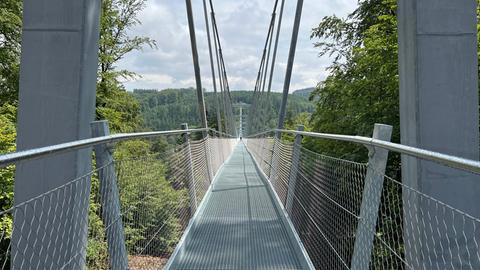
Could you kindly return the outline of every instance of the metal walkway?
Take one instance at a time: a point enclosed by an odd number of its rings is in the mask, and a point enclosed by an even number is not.
[[[258,172],[253,160],[243,143],[239,143],[232,155],[218,175],[209,194],[208,194],[186,233],[171,260],[170,269],[308,269],[308,259],[303,255],[302,248],[295,239],[295,235],[268,185]]]

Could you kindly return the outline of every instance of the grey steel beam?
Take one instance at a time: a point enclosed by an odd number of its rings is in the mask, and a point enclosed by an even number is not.
[[[365,181],[360,210],[360,217],[358,223],[351,266],[351,270],[368,270],[372,256],[376,227],[382,194],[384,180],[384,176],[388,158],[388,150],[377,147],[371,147],[369,153],[368,167]],[[373,135],[374,139],[385,141],[390,141],[393,128],[387,125],[375,124]]]
[[[286,109],[288,96],[290,88],[292,74],[298,38],[298,34],[301,20],[303,5],[304,0],[297,0],[296,14],[295,17],[291,41],[289,55],[288,59],[285,79],[284,83],[282,100],[280,109],[278,125],[277,128],[283,130],[286,113]],[[276,133],[276,137],[280,139],[281,133]]]
[[[402,144],[474,160],[479,160],[478,76],[477,33],[477,1],[473,0],[398,0],[400,100],[401,139]],[[407,185],[474,216],[480,216],[479,200],[480,186],[477,176],[414,158],[403,156],[402,161],[402,182]],[[406,262],[414,268],[423,268],[431,264],[435,265],[437,260],[460,269],[465,267],[466,257],[452,258],[438,254],[438,250],[455,249],[455,241],[464,241],[452,233],[439,236],[429,233],[429,228],[423,226],[424,217],[415,215],[405,217],[405,236]],[[404,194],[404,200],[410,199],[410,205],[423,213],[432,212],[432,208],[411,196],[407,199],[407,190]],[[465,230],[466,239],[474,238],[473,230]],[[480,268],[480,264],[469,266],[473,269]],[[451,221],[446,227],[451,227],[457,225]],[[445,263],[441,258],[447,258]]]
[[[198,107],[201,124],[203,128],[207,128],[208,126],[206,114],[206,110],[204,96],[201,79],[200,65],[199,62],[197,45],[196,38],[194,21],[191,0],[186,0],[186,5],[188,24],[191,44],[194,69],[196,85]],[[204,133],[204,138],[206,135]]]
[[[111,269],[128,270],[128,254],[126,250],[124,229],[122,219],[119,192],[117,184],[117,177],[113,158],[112,154],[113,150],[108,144],[101,144],[94,147],[96,162],[96,167],[98,171],[99,185],[99,190],[102,209],[102,219],[105,226],[105,232],[107,240],[110,265]],[[92,137],[100,137],[109,136],[110,133],[107,121],[96,121],[91,123],[92,131]]]
[[[100,13],[100,0],[24,0],[23,11],[22,47],[18,118],[17,149],[21,151],[90,137],[90,122],[94,119]],[[85,243],[87,235],[86,223],[76,219],[84,215],[83,211],[88,205],[88,195],[85,190],[74,190],[71,199],[65,202],[56,202],[72,210],[61,220],[42,219],[33,224],[23,224],[24,220],[29,220],[28,216],[16,216],[14,226],[23,229],[14,231],[12,238],[12,269],[20,269],[23,248],[36,241],[58,243],[42,251],[42,257],[28,257],[30,265],[34,265],[37,269],[82,268],[85,260],[85,247],[76,250],[77,243]],[[23,162],[16,167],[15,192],[15,205],[23,202],[86,174],[91,171],[91,149],[86,149],[40,160]],[[30,231],[46,225],[50,227],[59,227],[72,230],[73,238],[70,242],[61,243],[47,235],[42,240],[34,237],[22,238],[22,233],[26,235]],[[45,212],[52,209],[38,209]],[[42,207],[50,207],[46,203]],[[60,244],[64,244],[59,252]]]

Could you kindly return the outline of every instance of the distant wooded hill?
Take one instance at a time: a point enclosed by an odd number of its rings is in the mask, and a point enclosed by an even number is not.
[[[301,96],[304,97],[308,99],[313,91],[315,90],[315,87],[311,87],[311,88],[300,89],[293,92],[293,95]]]
[[[200,121],[198,115],[197,99],[195,90],[192,88],[187,89],[168,89],[160,91],[136,89],[132,94],[139,102],[143,116],[145,128],[153,130],[163,130],[178,129],[181,123],[188,123],[190,127],[197,127]],[[302,95],[289,95],[287,110],[287,117],[293,117],[301,113],[306,112],[311,113],[314,109],[314,105],[308,99]],[[272,109],[268,118],[270,121],[269,126],[273,127],[277,118],[282,96],[281,93],[272,93]],[[252,104],[253,91],[232,91],[231,95],[234,104],[239,103]],[[209,92],[205,94],[205,99],[209,121],[213,121],[215,112],[213,93]],[[238,115],[238,111],[236,111],[236,116]]]

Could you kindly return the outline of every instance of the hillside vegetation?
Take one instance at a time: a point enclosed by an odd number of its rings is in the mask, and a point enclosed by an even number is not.
[[[306,98],[310,98],[311,94],[315,91],[315,87],[310,87],[312,88],[306,88],[297,90],[293,92],[293,95],[301,96]]]
[[[192,127],[197,127],[200,122],[198,115],[198,109],[195,89],[190,88],[188,89],[167,89],[162,91],[150,90],[134,90],[133,95],[140,104],[141,111],[144,121],[145,128],[153,130],[163,130],[178,129],[181,123],[187,123]],[[311,113],[314,109],[314,104],[309,101],[306,97],[295,95],[290,95],[288,102],[288,112],[289,116],[295,116],[302,113]],[[253,91],[231,91],[233,105],[241,103],[247,104],[251,104],[253,96]],[[270,119],[269,126],[274,127],[282,98],[281,93],[272,93],[272,109],[270,114],[267,119]],[[207,116],[211,125],[209,126],[215,126],[215,111],[213,93],[205,93],[205,99],[207,110]],[[236,116],[239,114],[238,109],[234,111]],[[248,112],[244,111],[245,115]]]

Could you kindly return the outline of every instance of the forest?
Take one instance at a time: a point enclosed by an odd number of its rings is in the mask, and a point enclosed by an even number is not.
[[[198,109],[196,91],[192,88],[188,89],[166,89],[161,91],[151,90],[144,90],[138,89],[133,91],[133,96],[138,100],[143,118],[145,128],[153,130],[170,130],[179,128],[179,124],[185,122],[193,127],[197,126],[200,121],[198,114]],[[287,110],[290,117],[304,113],[311,114],[314,109],[314,104],[305,97],[294,93],[289,96],[289,101]],[[272,98],[270,114],[266,119],[271,119],[270,127],[264,127],[266,129],[275,127],[276,120],[281,101],[281,93],[273,93],[271,97]],[[205,100],[207,108],[207,116],[210,126],[216,127],[216,110],[214,106],[214,94],[206,91]],[[251,104],[253,96],[251,91],[231,91],[232,104]],[[234,114],[238,119],[240,110],[236,109]],[[249,113],[246,108],[244,114]]]

